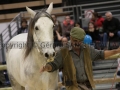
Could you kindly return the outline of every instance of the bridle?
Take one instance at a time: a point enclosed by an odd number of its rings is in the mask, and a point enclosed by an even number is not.
[[[35,18],[37,16],[42,17],[46,17],[50,18],[53,22],[54,23],[53,19],[52,19],[51,15],[44,10],[39,11],[41,12],[36,12]],[[37,21],[36,19],[35,21]],[[38,19],[38,18],[37,17],[37,19]]]
[[[42,12],[37,12],[34,18],[38,16],[39,18],[42,17],[47,17],[51,19],[54,24],[54,22],[51,16],[51,15],[44,10],[40,11]],[[44,54],[41,52],[42,50],[37,43],[35,44],[38,46],[35,46],[38,52],[42,55]],[[36,31],[34,31],[36,41],[40,43],[40,41],[36,33]],[[37,19],[34,21],[37,21],[38,17]]]

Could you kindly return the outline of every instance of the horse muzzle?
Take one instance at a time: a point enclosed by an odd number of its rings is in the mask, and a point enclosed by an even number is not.
[[[54,57],[55,56],[55,52],[51,53],[53,54],[45,53],[45,57],[47,58]]]

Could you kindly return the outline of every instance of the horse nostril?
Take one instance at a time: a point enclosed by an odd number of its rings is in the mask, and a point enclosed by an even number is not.
[[[55,56],[55,52],[53,52],[53,56]]]
[[[47,57],[49,57],[48,53],[45,53],[45,57],[49,58]]]

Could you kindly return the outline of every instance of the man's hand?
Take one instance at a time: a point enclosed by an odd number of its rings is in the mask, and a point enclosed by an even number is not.
[[[45,71],[45,66],[44,66],[40,69],[40,73],[41,73]]]
[[[120,47],[118,47],[118,51],[120,54]]]
[[[40,73],[44,72],[45,71],[51,71],[52,69],[51,65],[47,64],[40,69]]]
[[[120,47],[117,49],[109,50],[105,50],[104,53],[105,58],[107,58],[113,55],[120,53]]]
[[[115,36],[113,35],[115,34],[110,32],[109,35],[111,37]]]

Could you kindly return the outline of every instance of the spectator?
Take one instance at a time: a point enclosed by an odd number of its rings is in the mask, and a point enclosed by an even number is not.
[[[113,17],[111,12],[106,12],[105,14],[106,18],[103,24],[103,28],[106,33],[107,33],[109,40],[110,40],[115,37],[115,38],[118,37],[120,38],[120,30],[119,32],[120,28],[120,23],[118,19]]]
[[[60,34],[61,36],[62,34],[62,29],[60,21],[58,20],[57,19],[56,15],[53,14],[52,17],[54,24],[55,24],[54,29],[58,31]]]
[[[102,31],[101,31],[103,26],[104,18],[96,12],[93,12],[92,15],[92,20],[91,20],[95,25],[96,29],[99,30],[100,33],[104,32]]]
[[[75,22],[74,27],[80,27],[80,23],[79,22]]]
[[[74,26],[74,21],[70,19],[70,16],[66,16],[64,21],[63,22],[63,36],[67,37],[69,40],[70,36],[70,32],[71,30]]]
[[[59,34],[62,35],[62,28],[60,22],[59,20],[58,22],[56,15],[53,14],[52,17],[55,27],[54,25],[54,47],[57,47],[61,45],[61,42],[58,40],[56,32],[57,30]]]
[[[18,34],[25,33],[29,32],[28,31],[27,19],[26,21],[26,19],[22,19],[21,23],[21,27],[18,31]]]
[[[93,22],[89,22],[88,25],[88,31],[87,29],[86,34],[90,35],[92,37],[92,41],[93,41],[92,45],[94,45],[94,47],[98,49],[102,49],[101,46],[101,41],[100,43],[101,40],[100,35],[98,30],[96,30],[96,28]]]
[[[104,34],[103,28],[104,18],[96,12],[94,12],[93,11],[92,16],[91,22],[93,22],[96,28],[97,31],[98,29],[99,33],[100,40],[102,44],[101,44],[103,47],[103,49],[106,49],[107,38],[107,34],[105,32]]]
[[[58,31],[56,31],[57,37],[60,42],[62,42],[62,45],[60,46],[64,46],[63,47],[67,45],[68,41],[68,39],[67,38],[60,35]],[[60,49],[60,47],[58,47],[54,50],[59,51]]]
[[[93,42],[98,41],[100,41],[100,37],[98,29],[97,31],[94,24],[95,23],[89,22],[88,27],[88,31],[85,32],[92,37]]]

